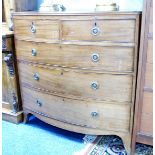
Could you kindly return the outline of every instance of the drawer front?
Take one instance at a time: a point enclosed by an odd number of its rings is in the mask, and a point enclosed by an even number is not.
[[[25,60],[37,63],[48,64],[54,65],[57,66],[73,68],[79,68],[95,70],[117,71],[120,72],[131,72],[133,71],[133,67],[134,61],[133,63],[134,55],[134,48],[126,47],[115,47],[93,46],[87,46],[69,45],[49,44],[41,43],[29,42],[16,40],[17,59],[21,60]]]
[[[143,101],[142,110],[141,117],[140,130],[141,132],[149,135],[153,135],[153,93],[151,92],[144,91],[143,96]]]
[[[153,88],[153,64],[147,63],[146,62],[146,66],[145,79],[145,86],[151,88]]]
[[[147,63],[153,63],[153,40],[148,40],[147,54]]]
[[[95,20],[97,21],[91,20],[70,20],[62,21],[62,40],[78,40],[89,41],[87,40],[94,41],[106,41],[125,42],[135,42],[135,20],[130,20],[108,19],[106,20]]]
[[[59,23],[57,21],[47,20],[35,20],[35,17],[34,20],[17,20],[19,19],[14,20],[15,30],[14,29],[15,37],[17,38],[29,40],[36,41],[55,41],[59,40]]]
[[[21,84],[26,85],[31,87],[35,87],[44,90],[49,91],[58,95],[64,96],[69,98],[84,99],[103,100],[110,101],[127,102],[131,102],[132,90],[132,83],[133,79],[132,75],[114,75],[99,73],[87,72],[83,72],[76,70],[71,70],[55,68],[51,68],[49,69],[45,66],[35,67],[37,66],[21,63],[19,63],[18,66]]]
[[[129,129],[130,106],[128,105],[115,104],[115,105],[110,104],[106,104],[103,102],[95,102],[97,103],[91,102],[81,101],[68,99],[54,96],[35,91],[29,89],[24,87],[22,87],[22,89],[23,107],[46,115],[51,118],[64,122],[77,125],[93,128],[104,129],[108,130],[121,131],[127,132]]]
[[[142,113],[141,116],[140,133],[141,132],[144,134],[149,135],[153,135],[153,114],[146,114]]]
[[[142,113],[147,114],[151,114],[152,116],[153,112],[153,93],[151,92],[144,91],[143,96],[143,100]]]

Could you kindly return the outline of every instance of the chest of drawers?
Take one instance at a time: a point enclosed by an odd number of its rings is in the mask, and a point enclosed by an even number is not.
[[[139,17],[139,12],[107,12],[103,13],[28,13],[14,13],[13,17],[14,21],[14,25],[16,52],[18,63],[18,67],[25,119],[29,113],[33,114],[40,119],[52,125],[72,131],[88,134],[103,135],[117,135],[121,137],[125,145],[126,150],[130,152],[135,95],[138,49]]]

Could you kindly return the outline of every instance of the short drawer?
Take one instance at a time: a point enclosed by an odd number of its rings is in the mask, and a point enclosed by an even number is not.
[[[140,132],[150,135],[153,135],[153,93],[151,92],[144,91],[143,94],[143,100],[142,109],[141,118],[140,122],[141,120],[140,127]]]
[[[55,41],[59,40],[59,23],[58,21],[46,20],[36,20],[34,16],[34,19],[30,20],[30,19],[25,20],[23,19],[16,19],[14,20],[15,30],[14,29],[15,36],[16,38],[35,41]]]
[[[29,88],[22,87],[23,108],[28,108],[26,109],[32,110],[41,114],[46,117],[48,117],[64,122],[76,125],[85,126],[85,127],[103,129],[109,130],[126,132],[129,130],[130,110],[130,106],[125,104],[124,105],[118,104],[107,104],[103,102],[96,102],[81,101],[64,98],[59,97],[50,95],[48,94],[28,89]]]
[[[130,47],[126,47],[114,46],[110,47],[106,46],[90,46],[70,45],[66,45],[52,44],[44,43],[28,42],[24,41],[16,40],[16,51],[17,59],[37,63],[55,65],[53,66],[58,66],[72,68],[79,68],[83,69],[100,70],[113,71],[122,72],[133,72],[134,70],[134,54],[135,56],[134,48]]]
[[[147,63],[146,62],[146,66],[145,79],[145,86],[149,88],[153,88],[153,64]]]
[[[144,134],[149,135],[153,135],[153,114],[152,113],[150,114],[146,114],[142,113],[141,117],[140,132],[142,132]]]
[[[39,67],[34,65],[23,63],[18,63],[18,67],[21,84],[22,85],[26,85],[30,87],[35,87],[39,89],[49,91],[53,94],[58,94],[56,95],[64,96],[70,98],[78,99],[99,100],[104,101],[104,100],[108,101],[127,102],[131,102],[132,90],[132,85],[133,79],[132,75],[118,75],[114,74],[114,75],[111,74],[97,73],[85,71],[84,72],[77,70],[62,69],[58,68],[53,68],[51,67],[50,69],[45,66],[40,65]]]
[[[153,63],[153,40],[149,39],[151,40],[148,40],[147,54],[147,63]]]
[[[143,100],[142,113],[147,114],[153,114],[153,92],[149,92],[145,91],[143,93]]]
[[[135,23],[136,21],[132,19],[125,20],[113,19],[95,20],[91,19],[93,20],[66,20],[62,21],[62,40],[70,40],[95,41],[105,41],[124,42],[135,42],[135,28],[136,24]]]

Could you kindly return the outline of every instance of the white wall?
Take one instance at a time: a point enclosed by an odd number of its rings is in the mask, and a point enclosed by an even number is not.
[[[64,4],[64,5],[67,9],[68,10],[82,10],[86,11],[87,10],[94,10],[97,2],[98,3],[99,3],[103,1],[104,0],[50,0],[54,3]],[[115,2],[119,5],[119,10],[122,11],[142,11],[143,5],[143,0],[111,0]],[[38,4],[40,4],[44,1],[47,1],[45,0],[38,0]]]
[[[115,0],[115,2],[119,4],[120,8],[120,10],[125,11],[142,11],[143,7],[143,0]]]

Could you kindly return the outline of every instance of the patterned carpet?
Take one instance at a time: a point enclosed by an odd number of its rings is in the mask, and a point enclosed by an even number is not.
[[[86,135],[83,139],[86,144],[86,147],[82,150],[78,151],[80,152],[75,152],[74,155],[127,155],[127,153],[124,148],[122,141],[119,137],[115,136],[94,136]],[[150,146],[145,145],[141,144],[137,144],[136,147],[136,151],[135,155],[153,155],[153,148]]]

